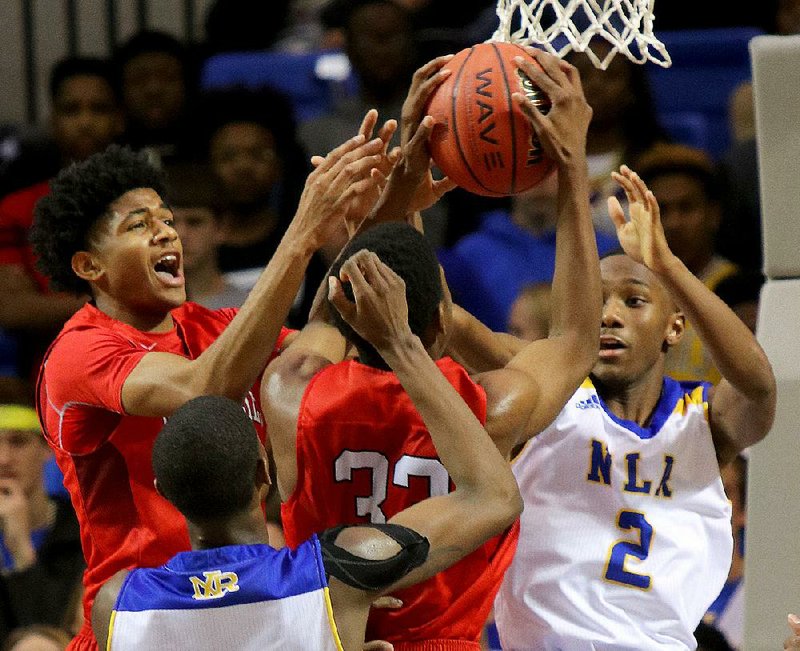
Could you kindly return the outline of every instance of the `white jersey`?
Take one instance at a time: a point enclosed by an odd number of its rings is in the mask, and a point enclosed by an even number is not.
[[[180,553],[160,568],[133,570],[125,580],[116,602],[109,628],[108,650],[115,651],[165,649],[260,651],[282,651],[294,649],[312,649],[320,651],[341,651],[342,647],[332,616],[325,573],[318,541],[316,536],[293,551],[287,548],[276,550],[266,545],[233,546]]]
[[[693,632],[726,580],[732,556],[731,506],[724,492],[707,417],[707,383],[679,383],[667,377],[649,429],[616,417],[609,411],[588,379],[577,391],[553,423],[525,447],[512,465],[525,503],[518,549],[495,602],[495,616],[503,649],[516,651],[543,650],[576,651],[593,650],[636,651],[696,648]]]

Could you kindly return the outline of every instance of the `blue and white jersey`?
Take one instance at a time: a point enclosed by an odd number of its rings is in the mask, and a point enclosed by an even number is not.
[[[311,649],[322,651],[341,651],[342,647],[333,618],[318,540],[314,537],[293,551],[288,549],[275,550],[267,545],[232,546],[180,553],[160,568],[133,570],[126,579],[117,599],[110,623],[108,649],[114,651],[160,649],[233,649],[240,651]]]
[[[525,447],[512,465],[525,503],[517,552],[496,599],[495,616],[504,650],[612,651],[681,650],[696,648],[693,631],[725,582],[732,556],[731,506],[724,492],[709,426],[706,383],[680,383],[665,377],[661,396],[647,429],[613,416],[588,379],[576,392],[553,423]]]

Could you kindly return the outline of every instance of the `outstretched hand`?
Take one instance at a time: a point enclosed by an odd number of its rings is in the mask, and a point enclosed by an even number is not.
[[[373,208],[385,186],[389,175],[400,157],[400,146],[390,149],[389,145],[397,129],[397,120],[389,119],[378,130],[377,137],[383,144],[379,159],[370,171],[370,184],[364,184],[364,191],[356,194],[352,194],[349,202],[345,207],[343,219],[350,238],[354,234]],[[371,139],[378,121],[378,110],[370,109],[364,116],[357,135],[362,136],[367,142]],[[311,162],[314,167],[318,167],[325,161],[324,157],[316,155],[311,157]]]
[[[379,137],[368,141],[364,134],[360,134],[340,145],[328,154],[309,175],[299,202],[296,217],[291,226],[302,230],[309,229],[313,234],[315,246],[319,247],[329,240],[331,233],[340,226],[341,220],[351,217],[356,206],[380,193],[380,176],[375,173],[384,159],[385,141]]]
[[[412,214],[426,209],[433,205],[447,192],[455,187],[455,183],[448,178],[434,179],[431,170],[431,160],[428,148],[428,141],[434,127],[434,119],[425,112],[431,97],[437,89],[450,75],[453,71],[444,67],[453,55],[446,55],[434,59],[420,67],[415,73],[401,112],[401,156],[391,175],[391,186],[394,197],[387,197],[391,205],[387,204],[384,208],[397,213]],[[393,204],[405,204],[401,207]]]
[[[531,47],[524,48],[537,61],[541,69],[521,56],[514,57],[514,62],[518,69],[528,77],[532,83],[548,96],[551,106],[546,115],[522,92],[513,92],[512,97],[531,123],[546,155],[557,163],[563,164],[585,156],[587,134],[593,111],[585,98],[578,70],[570,64],[542,50]]]
[[[666,239],[660,217],[660,210],[657,200],[641,178],[627,166],[622,165],[619,173],[612,171],[612,178],[620,184],[625,191],[629,205],[630,220],[626,219],[624,212],[618,199],[612,195],[608,200],[609,214],[616,227],[617,236],[621,246],[628,256],[655,271],[659,271],[673,256]]]
[[[339,278],[329,276],[329,299],[345,320],[356,332],[380,352],[413,336],[408,323],[408,309],[405,291],[405,282],[390,268],[381,261],[375,253],[362,249],[349,258],[341,267]],[[349,282],[352,288],[354,300],[349,300],[345,294],[342,283]]]

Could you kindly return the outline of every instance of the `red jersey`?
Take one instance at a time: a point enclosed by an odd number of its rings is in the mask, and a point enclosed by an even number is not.
[[[164,333],[143,332],[108,316],[89,303],[80,309],[64,326],[47,353],[40,372],[37,390],[37,404],[43,429],[55,455],[79,519],[82,546],[87,565],[84,577],[84,611],[87,628],[93,600],[100,586],[120,570],[140,566],[149,567],[162,565],[178,552],[191,549],[186,523],[179,511],[154,490],[151,460],[152,446],[166,419],[155,417],[140,417],[126,414],[120,396],[124,382],[141,359],[150,352],[169,352],[194,360],[217,339],[236,314],[236,309],[211,310],[188,302],[171,312],[175,327]],[[265,432],[256,383],[242,404],[263,439]],[[283,329],[270,358],[274,357],[288,331]]]
[[[29,231],[32,225],[35,205],[38,200],[50,192],[49,182],[42,182],[7,195],[0,202],[0,264],[13,264],[22,266],[28,275],[36,282],[37,286],[42,293],[47,293],[48,281],[35,267],[35,256],[28,239]]]
[[[419,414],[394,373],[366,366],[354,360],[328,366],[311,379],[302,399],[297,430],[297,484],[291,497],[281,506],[287,543],[294,548],[313,534],[338,524],[383,523],[404,509],[431,496],[447,494],[454,488]],[[428,648],[416,643],[441,639],[437,649],[479,649],[478,642],[504,574],[513,557],[518,536],[518,523],[503,534],[494,538],[450,568],[421,584],[393,594],[405,603],[399,610],[373,610],[368,623],[367,638],[392,641],[396,649]],[[448,357],[436,363],[482,424],[486,419],[486,397],[482,388],[471,380],[465,369]]]

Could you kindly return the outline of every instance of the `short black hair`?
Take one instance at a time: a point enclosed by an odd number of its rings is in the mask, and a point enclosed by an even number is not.
[[[189,401],[177,409],[169,418],[154,442],[152,454],[152,466],[160,491],[171,502],[189,519],[203,519],[228,517],[244,511],[252,499],[256,469],[260,458],[259,441],[254,427],[241,405],[228,398],[217,396],[200,396]]]
[[[72,78],[80,76],[89,76],[101,78],[107,82],[117,100],[119,100],[119,86],[112,66],[108,60],[94,57],[68,57],[57,62],[51,70],[49,85],[51,100],[55,100],[65,82]]]
[[[685,175],[699,182],[709,201],[720,201],[722,192],[719,171],[713,160],[704,150],[679,143],[657,143],[643,153],[636,159],[634,169],[647,184],[651,184],[657,179],[666,175],[679,174]]]
[[[187,64],[187,49],[178,39],[168,33],[152,30],[142,30],[131,37],[115,50],[114,60],[120,72],[129,61],[141,54],[150,53],[164,53],[172,56],[183,64]]]
[[[438,262],[432,246],[422,234],[410,225],[403,223],[383,223],[371,227],[348,242],[331,268],[329,274],[338,278],[341,267],[348,258],[363,249],[376,253],[379,259],[401,277],[405,283],[409,325],[412,333],[422,338],[435,316],[443,296],[443,291]],[[335,325],[344,336],[358,348],[361,361],[367,364],[383,368],[387,366],[375,349],[351,328],[331,304],[330,311]],[[350,283],[343,283],[343,289],[347,298],[354,300]]]
[[[33,223],[30,233],[30,241],[37,258],[37,267],[50,279],[52,288],[81,295],[91,293],[90,285],[73,273],[71,262],[74,253],[86,249],[88,233],[97,221],[106,216],[110,205],[128,191],[139,188],[151,188],[164,197],[163,179],[160,172],[152,165],[144,152],[135,152],[126,146],[110,145],[107,149],[62,170],[50,185],[50,192],[36,204]]]
[[[761,289],[764,283],[764,277],[761,272],[754,270],[740,270],[722,279],[717,285],[714,290],[718,297],[724,301],[729,307],[733,307],[742,303],[759,301]]]
[[[234,86],[208,91],[200,96],[199,112],[201,113],[200,124],[202,136],[208,146],[212,137],[224,126],[235,123],[254,123],[269,131],[273,138],[278,153],[282,161],[299,154],[305,160],[305,153],[297,142],[296,135],[297,127],[294,116],[292,103],[288,96],[277,90],[267,87],[253,89],[243,86]]]
[[[319,18],[326,29],[340,29],[346,32],[350,32],[350,22],[354,14],[363,7],[367,6],[380,5],[388,6],[395,10],[406,19],[410,27],[411,23],[411,15],[409,11],[400,4],[391,0],[332,0],[323,7]]]

